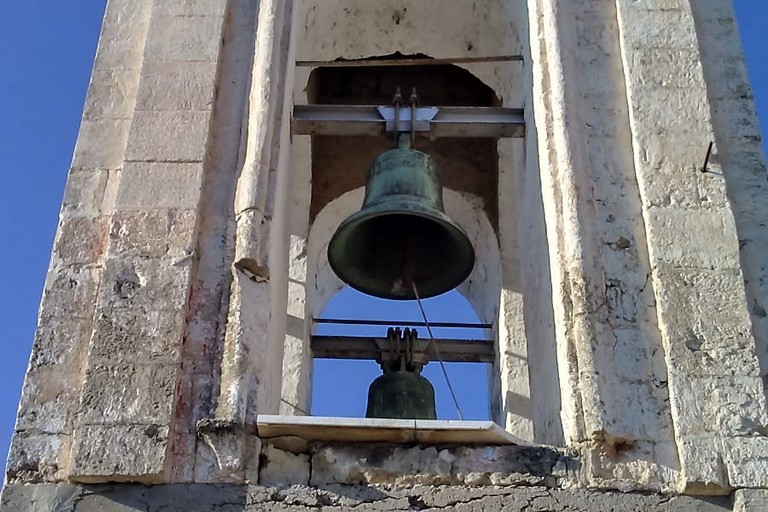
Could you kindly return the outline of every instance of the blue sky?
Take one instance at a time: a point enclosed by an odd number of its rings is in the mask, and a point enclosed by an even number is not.
[[[4,460],[13,426],[22,381],[35,329],[37,312],[67,172],[75,142],[105,1],[101,0],[30,0],[18,1],[6,0],[1,3],[0,28],[0,284],[0,346],[3,350],[0,363],[0,460]],[[768,2],[764,0],[734,0],[759,114],[763,127],[768,126],[768,62],[765,29],[768,24]],[[459,398],[472,411],[472,402],[483,402],[470,394]],[[438,409],[451,409],[450,403],[438,403]],[[328,373],[330,380],[336,369],[321,370]],[[439,376],[432,379],[437,388],[440,384]]]

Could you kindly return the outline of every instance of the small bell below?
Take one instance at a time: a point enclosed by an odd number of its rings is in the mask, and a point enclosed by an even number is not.
[[[436,419],[435,396],[433,387],[429,381],[417,373],[405,370],[384,373],[372,382],[369,389],[366,418],[412,419]]]
[[[440,172],[438,166],[428,154],[410,148],[407,136],[400,137],[400,147],[380,154],[368,169],[364,201],[360,210],[350,216],[339,225],[328,246],[328,260],[331,267],[341,280],[363,293],[386,299],[414,300],[413,282],[417,284],[421,298],[428,298],[451,290],[463,282],[470,274],[474,265],[474,249],[463,229],[444,212]]]
[[[366,418],[411,419],[437,419],[434,388],[420,373],[427,361],[424,350],[417,351],[418,335],[416,329],[405,329],[402,333],[400,328],[389,328],[387,334],[388,347],[379,354],[378,360],[384,373],[372,382],[369,388]]]

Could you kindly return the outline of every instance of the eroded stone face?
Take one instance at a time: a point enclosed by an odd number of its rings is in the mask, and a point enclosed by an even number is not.
[[[75,512],[124,512],[138,510],[149,512],[187,512],[195,510],[224,510],[234,512],[282,512],[310,510],[408,511],[427,510],[500,512],[511,510],[525,510],[533,512],[598,512],[608,510],[627,512],[723,512],[731,510],[730,499],[703,499],[683,496],[669,497],[595,490],[554,490],[538,486],[505,487],[499,486],[476,487],[415,485],[411,486],[379,485],[333,485],[318,487],[295,485],[283,487],[233,485],[165,485],[148,487],[122,484],[86,488],[65,484],[47,484],[33,486],[13,485],[6,488],[2,500],[3,510],[47,511],[56,506],[64,506]],[[737,512],[760,512],[762,504],[754,494],[737,499]]]

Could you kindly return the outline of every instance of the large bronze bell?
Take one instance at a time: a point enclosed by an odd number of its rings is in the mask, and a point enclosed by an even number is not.
[[[341,280],[363,293],[383,298],[401,300],[414,299],[413,282],[417,287],[419,297],[428,298],[449,291],[464,281],[474,266],[474,250],[465,232],[444,212],[441,181],[439,168],[428,154],[408,148],[406,143],[399,148],[387,151],[378,156],[368,169],[364,202],[361,209],[341,223],[329,243],[328,258],[331,267]]]

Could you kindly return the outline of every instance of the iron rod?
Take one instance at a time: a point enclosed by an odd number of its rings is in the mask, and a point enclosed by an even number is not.
[[[391,326],[393,327],[402,326],[408,327],[417,326],[426,327],[426,323],[418,321],[380,320],[335,319],[320,318],[316,318],[312,321],[318,324],[362,325]],[[450,322],[430,322],[429,325],[433,327],[454,328],[474,328],[491,329],[494,324],[486,323],[472,323]]]
[[[519,138],[525,136],[525,122],[523,109],[487,107],[453,107],[427,107],[417,108],[416,133],[433,137],[514,137]],[[292,132],[297,135],[368,136],[379,136],[392,129],[396,108],[368,105],[340,105],[312,104],[310,105],[295,105],[292,117]],[[408,119],[399,119],[397,131],[411,131],[410,109],[400,113]]]
[[[311,340],[311,346],[313,357],[321,359],[352,359],[375,360],[380,356],[381,347],[386,345],[386,339],[375,337],[343,336],[328,336],[312,335]],[[493,362],[495,358],[493,342],[488,340],[435,339],[435,343],[438,345],[442,360],[448,362]],[[416,349],[417,353],[428,352],[430,339],[419,339],[418,342],[423,342],[423,349]]]

